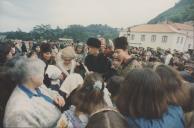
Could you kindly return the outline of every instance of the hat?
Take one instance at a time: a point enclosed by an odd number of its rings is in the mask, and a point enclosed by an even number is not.
[[[64,58],[75,58],[76,56],[75,50],[70,46],[67,47],[63,49],[62,49],[61,53],[61,57]]]
[[[89,38],[87,41],[87,45],[90,46],[97,48],[100,48],[101,44],[101,43],[98,39],[94,38]]]
[[[121,49],[125,50],[128,49],[128,45],[127,38],[125,37],[119,37],[114,40],[114,45],[115,49]]]
[[[52,52],[51,45],[48,43],[43,43],[42,45],[41,43],[40,49],[41,53]]]

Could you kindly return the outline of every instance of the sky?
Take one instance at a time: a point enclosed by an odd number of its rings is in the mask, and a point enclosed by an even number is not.
[[[50,24],[54,29],[57,25],[58,27],[65,28],[69,26],[67,25],[78,24],[86,26],[92,24],[106,24],[112,27],[121,28],[125,28],[134,25],[142,24],[146,23],[153,18],[164,11],[174,6],[178,0],[0,0],[0,32],[15,31],[19,28],[23,31],[29,32],[35,25],[46,24]]]

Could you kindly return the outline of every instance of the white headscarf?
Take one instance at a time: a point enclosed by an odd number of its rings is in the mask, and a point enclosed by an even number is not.
[[[76,73],[71,73],[73,74],[68,75],[64,82],[62,84],[60,90],[61,90],[67,94],[67,98],[69,96],[71,92],[77,88],[78,86],[83,84],[83,79],[80,75]]]

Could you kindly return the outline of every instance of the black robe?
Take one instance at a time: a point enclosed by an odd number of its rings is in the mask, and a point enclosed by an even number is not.
[[[89,71],[91,71],[99,73],[104,75],[105,74],[109,72],[111,68],[111,64],[110,60],[106,57],[105,57],[103,53],[99,53],[97,56],[91,55],[87,55],[85,59],[85,64],[87,67]]]

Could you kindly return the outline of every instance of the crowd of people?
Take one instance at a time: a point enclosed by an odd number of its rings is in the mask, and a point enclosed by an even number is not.
[[[182,52],[174,50],[157,48],[157,49],[128,46],[127,37],[116,37],[113,41],[102,38],[96,38],[90,37],[85,44],[81,42],[77,43],[67,44],[66,46],[54,43],[34,43],[32,47],[26,48],[24,41],[21,46],[17,43],[0,43],[0,109],[1,127],[48,127],[71,128],[165,128],[194,128],[194,64],[192,51]]]

